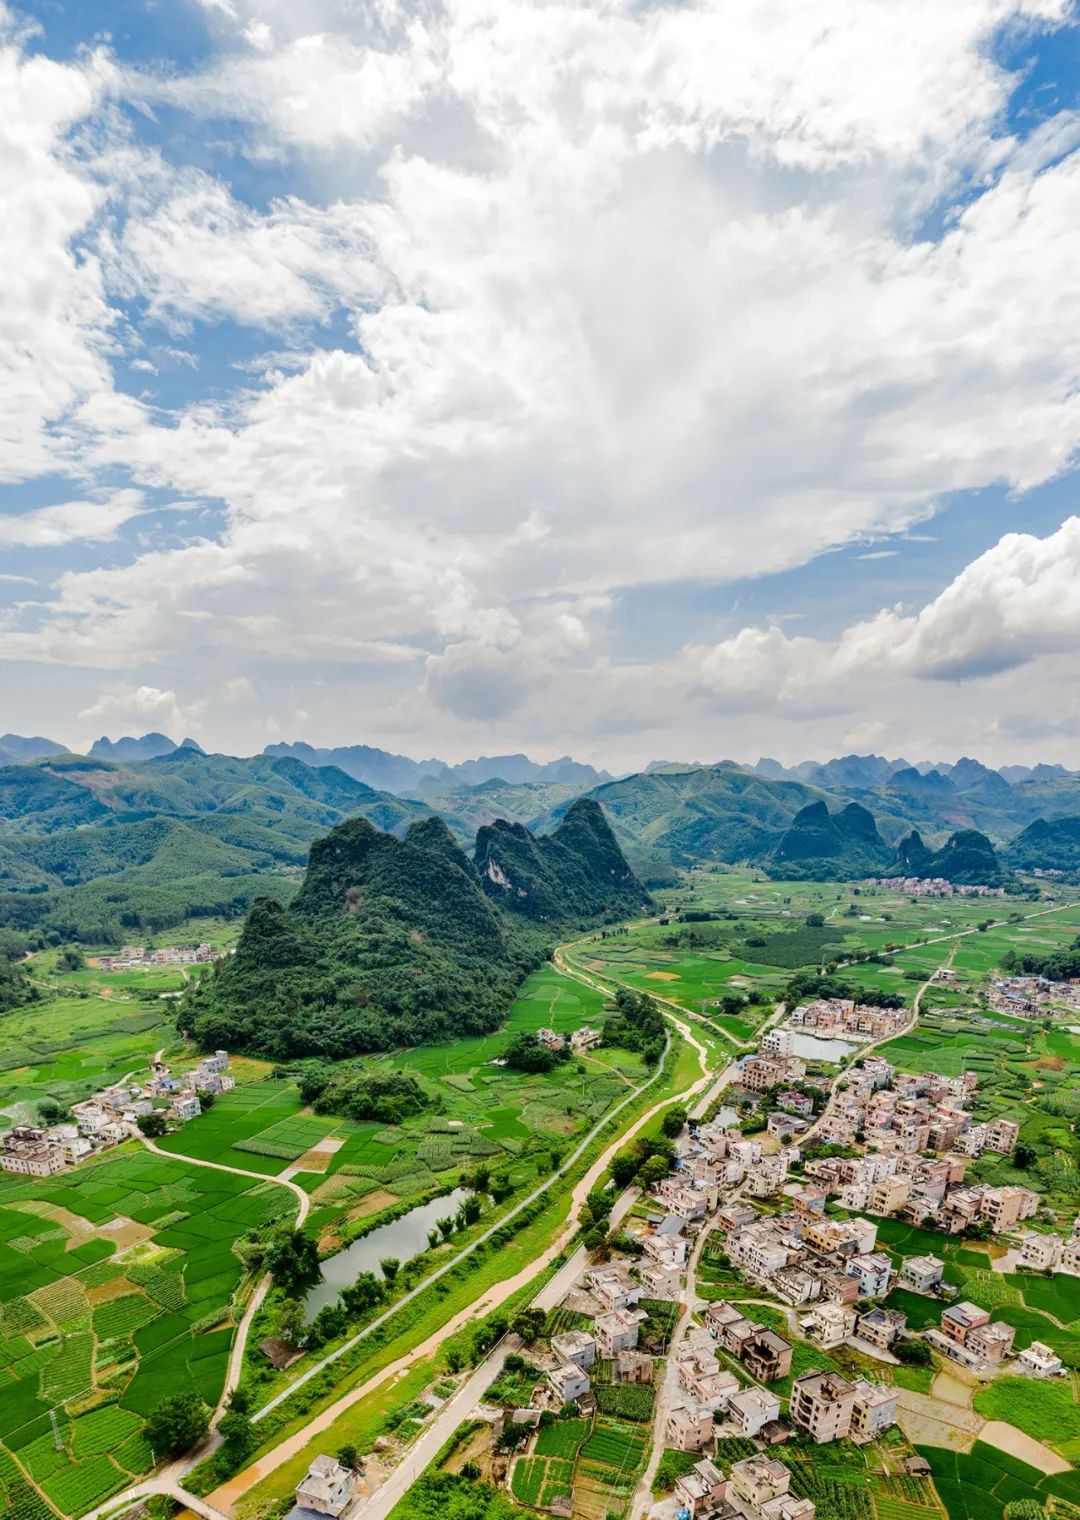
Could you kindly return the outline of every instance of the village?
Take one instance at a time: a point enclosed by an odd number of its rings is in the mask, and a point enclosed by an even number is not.
[[[199,1116],[207,1099],[235,1088],[235,1080],[229,1071],[229,1052],[220,1049],[180,1076],[173,1076],[169,1067],[155,1059],[151,1062],[149,1077],[142,1081],[131,1079],[105,1088],[71,1107],[69,1118],[48,1127],[16,1125],[0,1137],[0,1169],[32,1176],[50,1176],[130,1139],[150,1132],[162,1133],[169,1122],[184,1123]],[[157,1123],[145,1124],[154,1115],[159,1116]]]
[[[815,1501],[790,1487],[797,1465],[776,1455],[790,1443],[875,1442],[896,1426],[901,1390],[886,1373],[899,1360],[929,1362],[931,1352],[982,1380],[999,1371],[1043,1381],[1067,1375],[1060,1356],[1039,1340],[1016,1349],[1014,1327],[960,1296],[947,1280],[945,1257],[926,1252],[901,1257],[878,1246],[879,1219],[897,1219],[948,1236],[1000,1241],[1021,1270],[1080,1275],[1080,1216],[1067,1238],[1046,1229],[1034,1190],[967,1181],[968,1165],[983,1154],[1010,1157],[1020,1134],[1016,1120],[974,1118],[978,1076],[903,1073],[878,1054],[858,1058],[836,1079],[813,1074],[791,1048],[796,1032],[811,1029],[874,1042],[896,1033],[907,1013],[829,1000],[796,1009],[783,1027],[769,1029],[756,1052],[740,1059],[731,1087],[678,1136],[668,1173],[643,1189],[606,1249],[592,1256],[548,1315],[543,1333],[510,1357],[522,1395],[510,1405],[493,1395],[505,1385],[505,1371],[473,1413],[493,1423],[511,1493],[537,1505],[529,1486],[554,1446],[550,1421],[602,1419],[605,1412],[647,1399],[654,1446],[688,1456],[667,1500],[638,1495],[631,1512],[667,1520],[814,1520]],[[721,1264],[743,1287],[734,1300],[698,1298],[694,1279],[703,1262]],[[884,1303],[898,1288],[934,1303],[933,1322],[911,1327],[905,1312]],[[805,1367],[814,1350],[833,1354],[845,1347],[865,1370],[847,1375],[828,1363]],[[576,1512],[551,1468],[542,1506],[558,1516]],[[768,1106],[766,1126],[751,1134],[722,1116],[746,1115]],[[311,1474],[297,1505],[313,1508],[311,1486],[334,1482],[328,1470]]]
[[[99,956],[93,963],[99,971],[107,973],[160,967],[208,964],[221,957],[225,952],[215,950],[209,943],[204,942],[196,945],[179,945],[150,950],[141,945],[124,945],[118,953]]]

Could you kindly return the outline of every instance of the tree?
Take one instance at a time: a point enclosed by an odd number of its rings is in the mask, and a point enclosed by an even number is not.
[[[201,1108],[203,1112],[207,1112],[213,1107],[216,1100],[215,1095],[209,1091],[199,1092],[199,1099]]]
[[[551,1071],[560,1059],[566,1059],[566,1051],[555,1052],[539,1042],[536,1035],[522,1031],[513,1037],[503,1052],[503,1057],[509,1067],[528,1073],[545,1073]]]
[[[813,912],[806,916],[805,921],[806,926],[812,928],[820,928],[824,927],[825,921],[824,917],[821,913]]]
[[[666,1110],[661,1123],[662,1133],[667,1137],[672,1139],[678,1136],[686,1125],[689,1116],[686,1108],[680,1104]]]
[[[294,1348],[300,1345],[304,1331],[304,1307],[297,1297],[286,1297],[282,1301],[278,1310],[276,1322],[276,1332],[279,1338]]]
[[[165,1134],[167,1130],[167,1121],[163,1111],[154,1109],[151,1113],[139,1116],[136,1121],[141,1134],[148,1138],[157,1138]]]
[[[546,1314],[542,1309],[526,1308],[514,1315],[509,1324],[510,1332],[517,1335],[526,1344],[532,1344],[544,1331],[546,1324]]]
[[[668,1175],[670,1168],[668,1160],[660,1156],[653,1156],[644,1162],[638,1173],[638,1181],[646,1187],[659,1182]]]
[[[923,1341],[919,1339],[901,1340],[894,1343],[893,1350],[898,1360],[903,1364],[917,1366],[927,1366],[932,1365],[932,1356],[929,1346]]]
[[[218,1429],[231,1462],[240,1462],[251,1452],[258,1443],[258,1437],[247,1414],[231,1407],[223,1415],[218,1425]]]
[[[583,1239],[583,1243],[586,1249],[591,1252],[599,1250],[606,1242],[606,1233],[600,1225],[594,1225],[585,1232]]]
[[[38,1103],[38,1115],[43,1124],[50,1125],[64,1122],[70,1115],[70,1110],[53,1097],[45,1097]]]
[[[357,1470],[361,1465],[361,1459],[357,1448],[354,1444],[348,1443],[337,1449],[337,1460],[342,1466],[352,1470]]]
[[[317,1244],[300,1229],[286,1229],[271,1246],[266,1257],[266,1266],[273,1278],[274,1283],[291,1296],[296,1296],[319,1281],[322,1276]]]
[[[1038,1158],[1036,1150],[1029,1143],[1021,1142],[1016,1145],[1013,1154],[1013,1165],[1020,1170],[1030,1170],[1035,1164]]]
[[[75,947],[67,947],[61,953],[58,964],[60,969],[72,972],[84,969],[86,964],[85,959],[81,951]]]
[[[633,1152],[624,1150],[616,1153],[610,1164],[610,1174],[615,1185],[621,1190],[629,1186],[636,1176],[642,1159]]]
[[[396,1257],[388,1257],[380,1259],[379,1265],[384,1277],[389,1284],[393,1283],[400,1269],[400,1260]]]
[[[386,1296],[386,1287],[371,1271],[361,1271],[352,1284],[347,1286],[342,1291],[340,1297],[346,1312],[353,1317],[360,1317],[381,1302]]]
[[[152,1411],[147,1422],[146,1437],[157,1459],[180,1456],[201,1440],[209,1428],[210,1411],[197,1393],[181,1393],[160,1401]]]

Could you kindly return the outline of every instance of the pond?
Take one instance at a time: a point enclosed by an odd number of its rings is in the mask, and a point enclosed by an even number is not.
[[[859,1045],[837,1038],[825,1038],[792,1030],[791,1053],[799,1058],[810,1061],[822,1061],[838,1064],[846,1060],[859,1049]]]
[[[336,1302],[341,1289],[353,1283],[360,1271],[370,1271],[381,1277],[380,1258],[396,1257],[402,1264],[428,1247],[428,1231],[436,1225],[437,1220],[455,1215],[459,1206],[471,1195],[469,1190],[458,1188],[429,1202],[419,1205],[408,1213],[372,1231],[322,1262],[323,1280],[310,1289],[304,1300],[305,1322],[310,1321],[324,1305]]]

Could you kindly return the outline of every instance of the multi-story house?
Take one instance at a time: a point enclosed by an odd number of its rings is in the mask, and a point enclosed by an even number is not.
[[[636,1307],[640,1298],[640,1288],[621,1267],[602,1266],[586,1271],[585,1279],[588,1289],[607,1311]]]
[[[1020,1124],[1006,1119],[1000,1118],[988,1124],[984,1142],[985,1149],[1004,1155],[1011,1154],[1015,1148],[1020,1133]]]
[[[597,1353],[597,1343],[593,1336],[583,1331],[571,1330],[552,1337],[551,1342],[552,1351],[564,1362],[572,1362],[587,1371],[595,1365]]]
[[[546,1372],[546,1379],[556,1402],[561,1406],[573,1403],[590,1392],[590,1379],[586,1372],[574,1362],[565,1362]]]
[[[755,1387],[748,1387],[736,1393],[727,1400],[728,1417],[738,1425],[743,1435],[752,1438],[757,1437],[765,1425],[778,1419],[780,1411],[780,1399],[767,1390]]]
[[[638,1344],[639,1326],[637,1317],[622,1310],[614,1310],[596,1317],[594,1321],[594,1333],[601,1356],[609,1358],[622,1351],[633,1349]]]
[[[790,1469],[777,1459],[761,1455],[755,1455],[734,1463],[730,1469],[730,1484],[733,1495],[752,1511],[762,1511],[767,1504],[787,1494],[790,1486]]]
[[[850,1258],[846,1264],[846,1274],[857,1279],[859,1286],[859,1296],[863,1298],[882,1298],[888,1295],[892,1283],[893,1271],[890,1258],[883,1253],[871,1253]]]
[[[691,1520],[710,1520],[725,1509],[729,1483],[715,1463],[706,1458],[696,1463],[690,1473],[677,1478],[675,1483],[676,1501],[679,1508],[686,1511]]]
[[[896,1389],[872,1383],[862,1378],[855,1381],[855,1399],[852,1406],[849,1433],[852,1440],[859,1444],[864,1444],[877,1438],[885,1429],[896,1423],[896,1414],[898,1394]]]
[[[855,1385],[836,1373],[830,1371],[806,1373],[794,1381],[790,1397],[789,1418],[794,1426],[808,1434],[815,1443],[820,1444],[845,1437],[849,1434],[857,1391]]]
[[[856,1327],[856,1333],[861,1339],[882,1350],[890,1350],[894,1342],[906,1326],[906,1315],[901,1311],[878,1306],[859,1316]]]
[[[687,1398],[685,1402],[677,1404],[669,1410],[665,1426],[665,1441],[668,1446],[684,1451],[704,1451],[710,1448],[714,1439],[714,1418],[711,1410]]]
[[[801,1322],[805,1335],[824,1349],[830,1349],[839,1345],[854,1333],[857,1317],[854,1310],[837,1303],[824,1301],[814,1305],[807,1316]]]
[[[793,1347],[774,1331],[754,1326],[754,1334],[743,1343],[742,1359],[750,1376],[760,1383],[769,1383],[786,1376],[790,1372],[793,1354]]]
[[[1023,1266],[1036,1270],[1053,1271],[1061,1261],[1064,1244],[1061,1237],[1051,1233],[1043,1234],[1032,1232],[1025,1235],[1021,1248],[1020,1261]]]
[[[3,1149],[0,1155],[0,1165],[6,1171],[42,1177],[64,1170],[65,1162],[61,1148],[48,1138],[44,1130],[32,1126],[18,1125],[3,1136]]]

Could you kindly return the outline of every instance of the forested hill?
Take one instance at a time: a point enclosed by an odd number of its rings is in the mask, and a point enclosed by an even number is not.
[[[627,864],[599,804],[589,799],[578,799],[553,833],[538,838],[522,825],[499,821],[478,831],[474,862],[486,892],[506,909],[546,923],[604,916],[625,917],[639,912],[649,904],[648,894]]]
[[[495,1030],[505,1017],[519,983],[550,950],[550,922],[581,923],[605,910],[640,909],[644,898],[594,803],[586,805],[563,824],[559,841],[535,853],[530,847],[540,843],[516,826],[513,832],[533,870],[542,863],[544,893],[553,894],[561,883],[571,894],[560,910],[548,895],[549,926],[544,928],[485,891],[485,879],[437,817],[412,824],[402,840],[377,830],[361,818],[344,823],[313,845],[303,886],[289,907],[272,900],[257,900],[248,916],[235,954],[189,989],[179,1020],[206,1047],[246,1048],[275,1060],[312,1055],[336,1057]]]
[[[900,842],[892,869],[920,878],[942,878],[956,884],[996,886],[1004,882],[1005,874],[993,845],[985,835],[972,830],[954,832],[939,850],[930,850],[916,830]]]
[[[874,874],[880,871],[890,859],[891,853],[879,834],[873,815],[856,802],[832,814],[823,801],[809,804],[798,813],[781,839],[768,864],[769,874],[782,879],[847,880]]]
[[[520,979],[542,959],[542,946],[521,935],[486,897],[475,870],[439,820],[412,826],[402,841],[357,818],[339,826],[313,846],[303,886],[291,908],[267,899],[254,903],[234,955],[191,989],[180,1020],[205,1047],[249,1048],[275,1060],[316,1054],[334,1058],[395,1046],[492,1031],[502,1022]]]
[[[403,832],[410,822],[431,815],[426,805],[378,792],[333,768],[313,769],[291,758],[208,756],[190,746],[133,766],[67,755],[0,770],[0,925],[31,931],[37,926],[86,943],[114,943],[130,933],[173,927],[198,914],[238,915],[245,912],[259,892],[287,897],[294,889],[311,841],[345,818],[361,814],[381,829]]]

